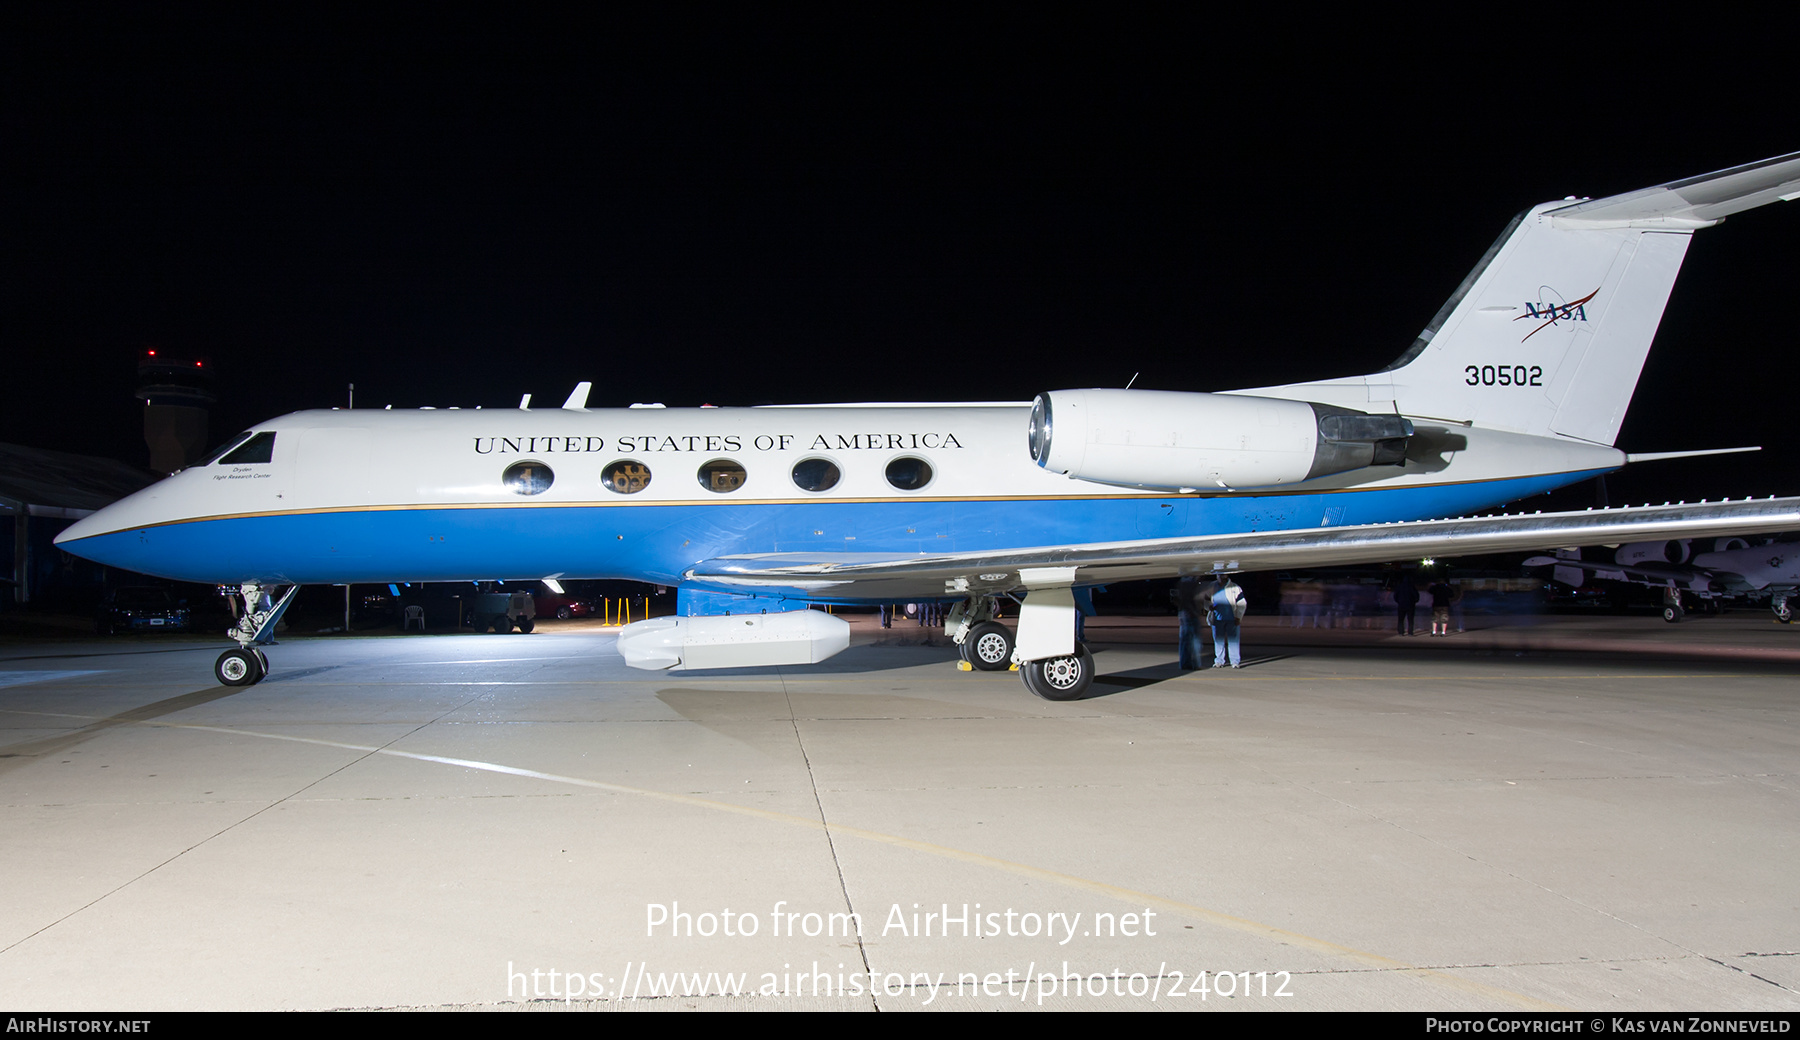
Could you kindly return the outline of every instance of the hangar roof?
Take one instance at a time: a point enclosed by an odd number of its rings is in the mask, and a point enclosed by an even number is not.
[[[115,460],[0,443],[0,498],[24,502],[32,515],[75,518],[89,514],[158,480],[155,474]]]

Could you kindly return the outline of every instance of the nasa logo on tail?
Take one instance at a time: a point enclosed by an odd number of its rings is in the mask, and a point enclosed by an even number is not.
[[[1512,320],[1542,319],[1542,323],[1524,336],[1520,342],[1524,342],[1545,328],[1563,321],[1588,321],[1584,304],[1593,300],[1599,291],[1598,286],[1592,293],[1572,302],[1524,301],[1525,313],[1517,316]],[[1560,293],[1548,286],[1541,286],[1540,296],[1556,299],[1561,297]]]

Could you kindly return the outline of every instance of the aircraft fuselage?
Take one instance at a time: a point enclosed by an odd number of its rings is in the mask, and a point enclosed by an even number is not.
[[[275,434],[266,462],[218,461],[184,470],[65,532],[63,545],[111,565],[179,580],[224,583],[329,583],[543,578],[623,578],[675,585],[695,562],[730,554],[794,552],[914,554],[1325,527],[1460,515],[1536,494],[1619,467],[1624,459],[1614,448],[1423,420],[1404,466],[1379,466],[1273,489],[1174,492],[1124,489],[1063,477],[1034,465],[1025,446],[1029,404],[595,410],[326,410],[292,413],[254,428]]]

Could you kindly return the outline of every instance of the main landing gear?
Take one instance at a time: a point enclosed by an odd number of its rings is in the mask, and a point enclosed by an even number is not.
[[[1010,630],[994,620],[998,613],[998,600],[993,597],[976,597],[954,605],[945,619],[945,631],[957,645],[960,657],[974,670],[999,671],[1011,667],[1015,641]]]
[[[259,584],[247,583],[240,586],[239,594],[243,600],[244,609],[238,624],[226,634],[238,642],[239,646],[220,655],[215,664],[215,677],[223,685],[230,687],[246,687],[260,682],[269,673],[269,661],[259,646],[271,644],[274,629],[298,590],[298,585],[289,585],[279,599],[272,602],[268,592]]]
[[[1041,698],[1054,701],[1074,701],[1084,696],[1092,682],[1095,672],[1094,658],[1085,645],[1077,642],[1075,654],[1027,662],[1021,664],[1021,673],[1028,689]]]
[[[997,621],[998,599],[978,595],[953,606],[945,622],[945,629],[955,642],[966,670],[999,671],[1016,667],[1028,689],[1037,696],[1054,701],[1073,701],[1085,696],[1095,676],[1094,657],[1084,645],[1072,638],[1077,620],[1072,590],[1065,585],[1033,589],[1020,615],[1018,636]]]
[[[959,647],[960,654],[975,670],[990,671],[1006,670],[1010,667],[1014,646],[1013,634],[1003,625],[994,621],[987,621],[973,627]]]

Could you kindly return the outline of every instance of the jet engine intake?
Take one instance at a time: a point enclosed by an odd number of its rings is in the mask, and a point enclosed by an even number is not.
[[[1149,489],[1254,488],[1289,484],[1372,466],[1402,466],[1413,425],[1398,415],[1375,415],[1330,405],[1238,395],[1185,392],[1092,389],[1045,392],[1035,399],[1027,438],[1032,457],[1043,468],[1076,478],[1107,484]]]

